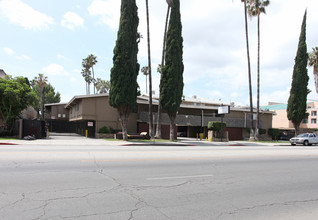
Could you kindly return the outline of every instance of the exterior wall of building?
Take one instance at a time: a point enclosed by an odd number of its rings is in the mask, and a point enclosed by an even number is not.
[[[287,105],[276,103],[271,103],[272,105],[265,106],[265,108],[267,108],[273,111],[276,113],[273,117],[273,128],[286,129],[292,129],[294,128],[292,122],[288,120],[287,113]],[[306,128],[313,129],[318,128],[318,102],[316,101],[311,101],[309,100],[307,104],[307,109],[308,117],[304,119],[300,125],[300,128]]]
[[[82,118],[82,102],[80,101],[71,106],[71,108],[69,110],[69,119],[70,121],[81,120]]]
[[[45,106],[45,119],[60,120],[68,120],[69,118],[69,113],[68,109],[65,108],[66,104],[67,103],[59,103],[61,104],[56,104],[50,105],[50,104]]]
[[[250,135],[242,131],[247,129],[244,128],[249,128],[250,124],[249,117],[249,112],[242,110],[237,109],[229,112],[231,114],[226,114],[223,119],[227,126],[229,133],[230,140],[238,140],[246,138]],[[187,137],[196,137],[197,133],[200,132],[201,128],[202,119],[201,114],[201,108],[191,108],[187,107],[181,107],[178,112],[175,122],[177,127],[187,127]],[[207,133],[207,127],[209,121],[221,121],[221,117],[215,117],[217,111],[214,109],[203,109],[203,121],[204,133],[208,134]],[[272,112],[260,113],[260,128],[268,130],[270,128],[272,128]],[[139,112],[139,116],[138,121],[141,122],[148,123],[148,112],[144,111],[145,112]],[[163,112],[162,117],[162,125],[169,125],[170,120],[167,114]],[[145,108],[139,105],[139,109],[143,109]],[[155,122],[157,121],[156,118],[157,116],[155,112]],[[254,124],[255,127],[255,121]]]
[[[312,107],[314,108],[309,108],[307,109],[308,117],[308,118],[303,120],[300,127],[303,128],[318,128],[318,108],[316,108]]]
[[[273,116],[273,128],[292,128],[292,124],[291,123],[288,119],[287,117],[287,113],[286,109],[281,109],[283,110],[276,110],[276,115]]]
[[[101,127],[106,126],[114,128],[112,129],[122,130],[117,109],[111,107],[108,103],[108,97],[104,96],[94,97],[93,96],[89,98],[83,98],[76,101],[77,103],[73,105],[70,109],[69,113],[70,117],[70,121],[87,120],[92,120],[96,121],[96,133]],[[137,133],[137,113],[131,113],[129,117],[127,126],[128,132],[133,133]]]
[[[108,96],[97,94],[98,95],[78,96],[73,98],[70,103],[66,104],[69,111],[69,121],[83,121],[90,120],[95,121],[95,126],[96,133],[102,126],[109,126],[116,130],[121,130],[121,126],[117,109],[111,107],[108,103]],[[221,121],[221,117],[217,117],[217,106],[212,104],[209,105],[202,103],[191,105],[191,103],[181,104],[175,123],[180,128],[180,132],[186,132],[188,137],[196,137],[197,132],[201,132],[202,118],[202,109],[203,111],[203,122],[204,132],[207,133],[208,121]],[[249,128],[249,111],[243,108],[232,108],[230,114],[225,115],[222,121],[226,122],[230,137],[236,140],[246,138],[244,135],[245,128]],[[128,120],[128,133],[137,133],[141,128],[137,126],[142,124],[143,128],[148,128],[149,116],[148,110],[150,109],[146,100],[142,98],[138,100],[138,107],[136,112],[132,112]],[[272,112],[266,111],[261,113],[260,118],[260,127],[264,129],[272,128]],[[168,128],[170,123],[170,120],[167,114],[163,112],[162,117],[162,125]],[[157,120],[157,107],[154,103],[154,124]]]

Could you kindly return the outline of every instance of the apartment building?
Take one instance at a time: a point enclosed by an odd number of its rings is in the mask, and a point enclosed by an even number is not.
[[[272,124],[273,128],[286,129],[292,129],[294,128],[292,122],[288,120],[287,113],[287,104],[281,103],[269,102],[268,105],[260,107],[264,110],[267,110],[275,112],[273,116],[273,120]],[[300,125],[300,128],[307,129],[307,128],[311,129],[315,129],[318,128],[318,101],[316,100],[307,100],[307,116],[305,117]]]
[[[197,133],[204,132],[207,136],[207,127],[209,121],[219,121],[223,120],[227,125],[226,131],[228,131],[230,140],[241,140],[249,137],[248,129],[250,125],[250,119],[255,120],[255,111],[253,117],[250,116],[249,107],[238,107],[233,104],[222,103],[219,101],[210,100],[193,97],[184,99],[180,107],[175,121],[176,125],[175,134],[181,133],[188,137],[196,137]],[[68,117],[69,122],[80,122],[86,125],[94,126],[95,132],[98,132],[99,128],[105,126],[109,126],[116,130],[121,130],[121,126],[119,116],[117,109],[111,107],[108,102],[108,94],[97,94],[91,95],[74,96],[67,104],[51,104],[46,106],[49,110],[46,118],[51,120],[51,124],[59,118],[51,113],[60,111],[61,105],[68,113]],[[149,97],[145,95],[137,97],[137,107],[131,113],[128,120],[128,132],[133,133],[148,132],[149,124]],[[272,127],[272,121],[273,111],[262,110],[260,114],[260,128],[267,129]],[[162,112],[162,124],[161,128],[163,138],[169,138],[170,121],[167,112]],[[230,113],[225,115],[222,119],[218,114],[218,109],[221,105],[226,106],[231,106]],[[158,97],[153,96],[153,120],[156,124],[157,119],[158,101]]]

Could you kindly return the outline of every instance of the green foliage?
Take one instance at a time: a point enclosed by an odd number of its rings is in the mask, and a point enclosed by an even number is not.
[[[259,128],[259,135],[261,135],[266,134],[267,130],[265,129]],[[249,133],[250,133],[250,128],[246,128],[246,132]]]
[[[32,104],[33,100],[35,99],[35,95],[32,91],[25,78],[19,77],[14,78],[8,77],[10,78],[4,79],[0,78],[0,118],[5,124],[5,129],[10,130],[12,126],[13,120],[20,115],[21,111],[28,107],[28,106]],[[4,130],[4,128],[1,129]]]
[[[260,128],[259,131],[260,136],[261,135],[266,134],[266,129],[264,129]]]
[[[83,59],[82,60],[82,65],[83,69],[82,69],[81,73],[88,86],[86,87],[87,91],[86,90],[87,94],[90,94],[90,84],[93,83],[94,83],[94,95],[95,93],[95,84],[96,82],[94,74],[94,65],[96,65],[98,61],[96,56],[92,54],[89,54],[87,58]],[[93,76],[90,75],[92,74]]]
[[[59,92],[55,92],[55,89],[50,83],[48,84],[44,87],[44,92],[43,90],[44,96],[44,104],[55,103],[59,103],[61,99],[60,94]]]
[[[184,69],[183,60],[183,47],[182,28],[180,10],[180,0],[172,0],[171,13],[167,35],[167,40],[165,58],[166,63],[162,68],[161,80],[160,85],[160,101],[163,109],[168,112],[169,115],[172,115],[176,113],[182,101],[183,89],[184,84],[183,81],[183,73]]]
[[[224,121],[223,123],[216,121],[211,121],[209,122],[208,123],[208,130],[219,131],[221,130],[222,127],[223,129],[226,128],[226,124]]]
[[[101,93],[99,94],[106,93],[109,91],[110,87],[110,81],[106,80],[102,80],[101,78],[97,78],[95,86],[96,86],[97,92]]]
[[[137,77],[140,67],[137,61],[138,45],[140,36],[137,31],[139,20],[137,13],[137,8],[135,0],[121,0],[121,15],[119,29],[118,31],[116,45],[114,49],[113,66],[111,70],[111,75],[110,79],[111,85],[109,93],[109,103],[112,107],[124,109],[134,109],[136,105],[138,83],[137,82]]]
[[[307,85],[308,87],[308,80],[309,80],[307,67],[308,59],[306,40],[306,18],[307,12],[306,10],[303,20],[299,41],[297,53],[295,60],[295,63],[293,73],[292,82],[289,99],[288,98],[287,115],[288,119],[291,120],[294,126],[297,134],[300,123],[306,115],[306,105],[308,90]]]
[[[104,134],[109,133],[110,133],[110,129],[106,126],[104,126],[100,128],[98,132],[99,133],[106,133]]]
[[[43,104],[55,103],[59,103],[61,99],[60,97],[60,93],[59,92],[55,92],[55,88],[49,83],[45,85],[43,89]],[[32,89],[35,95],[35,98],[31,104],[34,109],[38,112],[40,111],[40,97],[41,99],[40,89],[37,84],[33,84]]]
[[[268,130],[268,135],[272,136],[273,139],[277,139],[277,138],[279,135],[279,129],[271,128],[269,129]]]

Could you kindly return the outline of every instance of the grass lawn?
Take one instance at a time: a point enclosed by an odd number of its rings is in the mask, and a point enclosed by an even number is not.
[[[148,140],[146,139],[128,139],[128,142],[170,142],[170,140],[164,139],[152,139]],[[172,142],[179,142],[179,140],[175,140]]]
[[[170,140],[162,139],[154,139],[156,140],[150,139],[151,140],[143,139],[128,139],[127,143],[128,142],[170,142]],[[103,140],[110,141],[122,141],[124,140],[118,139],[105,139]],[[179,142],[179,140],[175,140],[174,142]]]
[[[18,138],[12,137],[0,137],[0,141],[3,140],[20,140]]]
[[[271,141],[250,141],[248,142],[262,143],[289,143],[289,141],[283,140],[279,140],[277,141],[273,140]]]

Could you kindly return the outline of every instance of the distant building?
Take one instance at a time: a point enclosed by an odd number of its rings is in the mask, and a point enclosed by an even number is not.
[[[0,69],[0,78],[5,78],[6,74],[4,70],[2,69]]]
[[[287,115],[287,104],[270,102],[266,106],[262,106],[260,107],[264,110],[268,110],[276,112],[275,113],[272,124],[273,128],[286,129],[294,129],[292,122],[288,120]],[[318,101],[316,100],[307,100],[307,116],[305,117],[300,125],[300,128],[304,129],[311,128],[309,129],[314,129],[318,128]]]

